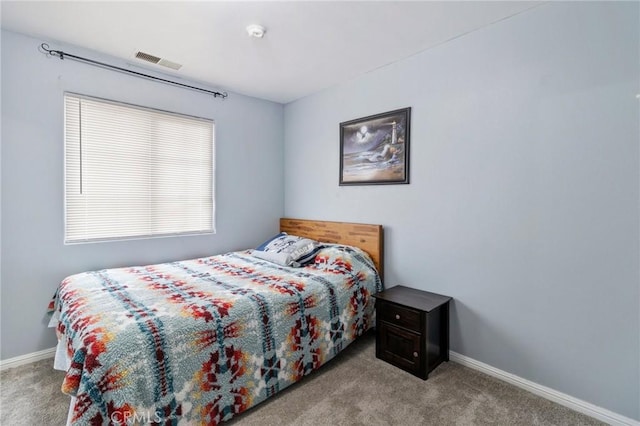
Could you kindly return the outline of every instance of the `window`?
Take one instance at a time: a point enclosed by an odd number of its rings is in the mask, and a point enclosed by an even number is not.
[[[214,232],[214,121],[71,94],[65,94],[65,243],[102,240]]]

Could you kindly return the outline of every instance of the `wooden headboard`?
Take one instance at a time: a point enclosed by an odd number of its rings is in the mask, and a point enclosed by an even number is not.
[[[369,254],[373,261],[378,271],[381,278],[384,282],[383,270],[384,262],[384,250],[383,225],[353,223],[309,220],[300,219],[280,218],[280,231],[312,239],[323,242],[350,245],[360,248]]]

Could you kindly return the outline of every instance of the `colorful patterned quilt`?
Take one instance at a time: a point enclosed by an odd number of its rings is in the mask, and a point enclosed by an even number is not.
[[[372,326],[373,294],[381,289],[381,281],[369,257],[359,249],[342,246],[329,246],[321,251],[311,265],[300,268],[283,267],[254,257],[247,251],[191,260],[147,266],[102,270],[70,276],[61,283],[50,306],[55,313],[58,337],[65,343],[71,363],[63,383],[63,392],[75,396],[71,422],[78,425],[183,424],[215,425],[263,401],[321,366]]]

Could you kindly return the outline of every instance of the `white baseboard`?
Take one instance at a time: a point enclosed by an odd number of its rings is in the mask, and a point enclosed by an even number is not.
[[[457,363],[484,373],[511,384],[576,411],[582,413],[611,425],[620,426],[640,426],[640,422],[579,399],[555,390],[538,384],[463,355],[450,351],[450,360]]]
[[[56,351],[56,347],[51,348],[19,356],[11,358],[4,360],[0,360],[0,371],[1,371],[42,360],[54,357]]]

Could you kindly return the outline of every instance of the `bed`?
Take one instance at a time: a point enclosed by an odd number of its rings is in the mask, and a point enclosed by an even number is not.
[[[292,268],[258,258],[249,250],[190,260],[153,265],[92,271],[67,277],[60,285],[50,306],[52,313],[51,326],[55,327],[59,341],[54,367],[66,371],[62,391],[72,396],[67,424],[90,425],[161,424],[165,425],[194,424],[216,425],[263,401],[322,366],[373,325],[373,293],[382,290],[383,226],[282,218],[280,222],[280,231],[322,242],[307,266]]]

